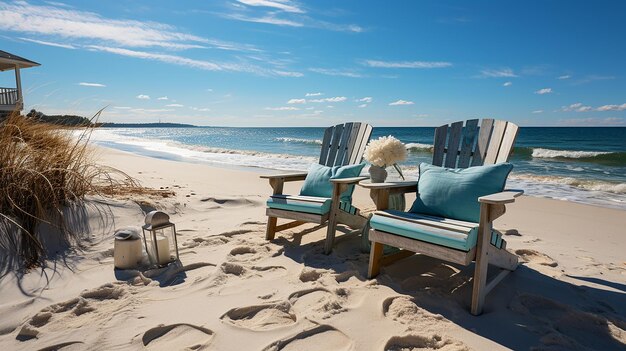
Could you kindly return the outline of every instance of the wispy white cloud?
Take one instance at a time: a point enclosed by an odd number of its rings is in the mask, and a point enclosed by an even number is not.
[[[358,102],[370,103],[374,100],[373,99],[372,97],[366,97],[358,99],[355,101]]]
[[[615,104],[603,105],[596,108],[590,106],[584,105],[581,103],[577,103],[567,106],[563,106],[560,110],[567,112],[573,111],[576,112],[583,112],[596,111],[600,112],[613,111],[622,111],[626,110],[626,103],[620,104]]]
[[[98,83],[81,82],[77,84],[80,86],[93,87],[106,87],[106,85]]]
[[[184,105],[180,104],[169,104],[165,105],[165,107],[184,107]]]
[[[622,111],[626,110],[626,103],[619,105],[605,105],[601,106],[596,109],[598,111]]]
[[[161,96],[163,97],[158,97],[157,100],[168,100],[170,99],[166,96]]]
[[[92,45],[89,49],[125,56],[156,61],[206,70],[211,71],[227,71],[246,72],[264,75],[271,75],[271,70],[264,69],[258,66],[226,63],[219,63],[201,60],[192,59],[176,55],[167,54],[153,53],[142,51],[119,48],[111,47],[107,47]]]
[[[289,104],[305,104],[307,102],[306,99],[291,99],[286,103]]]
[[[178,31],[175,27],[161,23],[126,20],[109,19],[92,12],[81,11],[57,6],[40,6],[21,1],[10,3],[0,3],[0,29],[8,31],[53,36],[61,38],[104,41],[130,47],[161,47],[171,49],[179,49],[200,48],[210,44],[210,40]]]
[[[300,72],[284,71],[277,70],[273,70],[273,74],[274,73],[279,76],[290,77],[296,77],[296,78],[304,76],[304,74]]]
[[[363,77],[363,75],[357,72],[350,70],[329,69],[323,68],[309,68],[309,72],[310,71],[321,74],[333,76],[341,76],[353,78],[359,78]]]
[[[299,27],[303,27],[304,25],[303,23],[292,20],[285,19],[276,17],[272,14],[265,16],[258,17],[248,16],[243,14],[235,13],[221,15],[225,18],[247,22],[260,23],[276,25],[280,26]]]
[[[174,26],[158,22],[108,18],[94,12],[82,11],[51,2],[46,5],[34,4],[22,1],[0,2],[0,31],[27,34],[21,40],[38,44],[70,49],[77,49],[107,52],[142,59],[158,61],[207,70],[245,72],[268,76],[303,77],[301,72],[293,72],[285,68],[285,62],[276,62],[265,52],[252,45],[209,38],[187,33]],[[154,52],[153,49],[168,50],[184,50],[196,48],[213,48],[228,51],[255,52],[261,60],[261,66],[249,64],[246,56],[234,56],[224,62],[216,62],[163,52]],[[276,0],[276,4],[285,2]],[[36,39],[29,37],[36,35]]]
[[[363,64],[370,67],[383,68],[404,68],[425,69],[440,68],[451,67],[453,63],[447,62],[421,61],[390,61],[368,60],[364,60]]]
[[[205,112],[210,111],[210,108],[204,108],[194,107],[190,107],[190,109],[196,111],[201,112]]]
[[[250,6],[257,6],[268,7],[287,12],[296,13],[304,13],[305,11],[299,7],[294,3],[288,0],[268,1],[270,0],[236,0],[240,3]]]
[[[513,83],[509,81],[502,84],[504,85],[502,86],[507,87],[512,86]]]
[[[356,106],[359,108],[365,108],[369,105],[367,104],[362,104],[360,105]]]
[[[536,91],[535,90],[535,94],[543,95],[545,94],[549,94],[553,93],[553,90],[550,88],[543,88]]]
[[[488,69],[482,70],[480,75],[477,77],[486,78],[514,78],[519,76],[510,68],[502,68],[500,69]]]
[[[296,111],[300,109],[295,107],[289,106],[283,106],[281,107],[266,107],[265,110],[274,111]]]
[[[52,42],[48,41],[39,40],[27,38],[21,38],[21,40],[38,44],[48,46],[63,48],[68,49],[76,49],[76,47],[70,44]]]
[[[562,80],[570,79],[571,77],[571,75],[563,75],[558,77],[557,78],[557,79]]]
[[[136,113],[158,113],[171,112],[175,110],[171,109],[154,109],[138,108],[134,108],[129,111]]]
[[[324,94],[320,92],[316,92],[314,93],[306,93],[305,96],[308,97],[320,96]]]
[[[312,99],[308,101],[314,103],[333,102],[343,102],[347,100],[348,99],[344,96],[339,96],[335,97],[318,99]]]
[[[150,100],[150,96],[148,95],[142,94],[140,94],[136,96],[137,99],[144,100]]]
[[[534,114],[539,114],[543,113],[543,110],[535,110],[531,112]]]
[[[587,112],[592,110],[594,109],[590,106],[583,105],[582,103],[575,103],[568,106],[564,106],[560,109],[567,112],[571,111],[580,112]]]
[[[397,101],[389,103],[389,106],[409,105],[413,105],[415,103],[411,101],[401,100],[397,100]]]
[[[128,110],[132,109],[132,107],[122,106],[115,106],[112,108],[122,110]]]
[[[281,26],[296,27],[305,27],[322,29],[326,30],[356,33],[364,32],[364,28],[355,24],[343,24],[330,22],[314,18],[305,14],[306,11],[300,6],[292,1],[276,0],[272,1],[254,0],[236,0],[249,6],[269,7],[270,9],[262,13],[250,14],[250,10],[244,6],[237,4],[233,7],[231,12],[219,13],[221,17],[228,19],[249,22]]]

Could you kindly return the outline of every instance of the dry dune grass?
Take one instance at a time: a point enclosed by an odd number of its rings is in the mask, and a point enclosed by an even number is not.
[[[131,177],[120,171],[109,167],[97,165],[94,161],[92,149],[88,145],[92,127],[85,127],[72,131],[55,126],[35,122],[18,114],[12,114],[0,126],[0,215],[2,222],[0,226],[0,246],[7,251],[16,254],[22,267],[31,267],[42,263],[45,251],[41,238],[46,233],[37,233],[38,224],[46,223],[58,228],[65,242],[76,242],[77,236],[67,224],[64,210],[82,200],[88,194],[101,194],[107,196],[131,195],[136,194],[158,195],[159,191],[143,188]],[[100,110],[93,119],[99,116]],[[170,194],[159,194],[165,196]]]

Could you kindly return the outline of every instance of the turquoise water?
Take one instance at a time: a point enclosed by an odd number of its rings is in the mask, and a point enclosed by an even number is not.
[[[525,189],[528,194],[626,209],[626,128],[571,128],[527,127],[520,130],[511,160],[515,167],[508,186]],[[92,137],[98,144],[156,157],[224,165],[230,165],[288,170],[306,170],[318,157],[324,128],[240,128],[200,127],[196,128],[127,128],[121,129],[103,128],[96,131]],[[417,165],[421,162],[429,162],[432,158],[431,148],[433,141],[434,128],[420,127],[383,127],[374,129],[373,138],[392,134],[407,145],[409,158],[401,165],[409,179],[417,177]]]

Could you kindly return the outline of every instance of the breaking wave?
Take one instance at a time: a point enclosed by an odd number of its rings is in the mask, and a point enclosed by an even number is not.
[[[514,149],[514,157],[545,159],[552,159],[565,161],[572,160],[583,162],[595,163],[614,166],[626,166],[626,152],[589,151],[563,150],[558,150],[543,148],[518,147]]]
[[[433,147],[434,146],[430,144],[416,143],[408,143],[406,144],[405,145],[406,149],[413,152],[431,152]]]
[[[537,183],[546,183],[570,186],[579,189],[593,191],[599,191],[617,194],[626,194],[626,183],[617,183],[599,180],[581,179],[570,177],[549,176],[525,174],[512,174],[509,178],[518,180],[531,181]]]
[[[279,137],[274,139],[274,140],[287,143],[292,143],[309,144],[322,145],[322,140],[316,139],[304,139],[300,138],[284,137]]]

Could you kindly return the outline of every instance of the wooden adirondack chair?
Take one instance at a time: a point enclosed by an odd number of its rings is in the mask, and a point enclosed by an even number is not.
[[[266,212],[268,219],[266,234],[266,240],[273,240],[276,232],[293,228],[306,223],[328,224],[325,246],[325,253],[330,253],[333,245],[337,223],[345,224],[354,229],[364,229],[367,224],[367,218],[360,215],[360,211],[349,203],[341,202],[340,195],[351,185],[356,184],[368,177],[357,177],[331,180],[333,187],[332,198],[284,195],[283,190],[284,182],[301,181],[306,178],[307,173],[265,175],[260,178],[268,179],[273,190],[272,201],[291,205],[298,210],[279,209],[267,207]],[[327,166],[341,166],[361,163],[363,153],[372,133],[372,126],[364,123],[355,122],[342,124],[327,128],[324,134],[319,164]],[[281,225],[277,225],[278,218],[294,220]]]
[[[479,223],[461,221],[438,217],[415,214],[398,216],[397,212],[387,211],[389,195],[417,192],[417,182],[384,183],[380,184],[361,182],[360,185],[370,189],[370,195],[376,203],[377,211],[373,216],[386,216],[393,221],[403,221],[405,227],[431,231],[437,233],[456,235],[467,235],[477,227],[477,244],[467,251],[429,242],[375,229],[369,230],[369,239],[372,243],[368,274],[370,278],[378,275],[381,266],[417,253],[467,266],[475,260],[471,313],[476,315],[481,314],[486,294],[511,271],[515,270],[518,264],[518,257],[506,250],[506,242],[499,233],[492,231],[492,222],[505,213],[505,204],[514,202],[516,197],[524,193],[518,190],[507,191],[478,198],[480,205],[480,219]],[[435,132],[433,164],[452,168],[462,168],[506,162],[512,150],[518,129],[515,124],[501,120],[484,119],[478,129],[478,119],[458,122],[436,128]],[[487,273],[488,263],[500,268],[501,272],[487,284]],[[404,249],[396,253],[383,257],[383,244]]]

